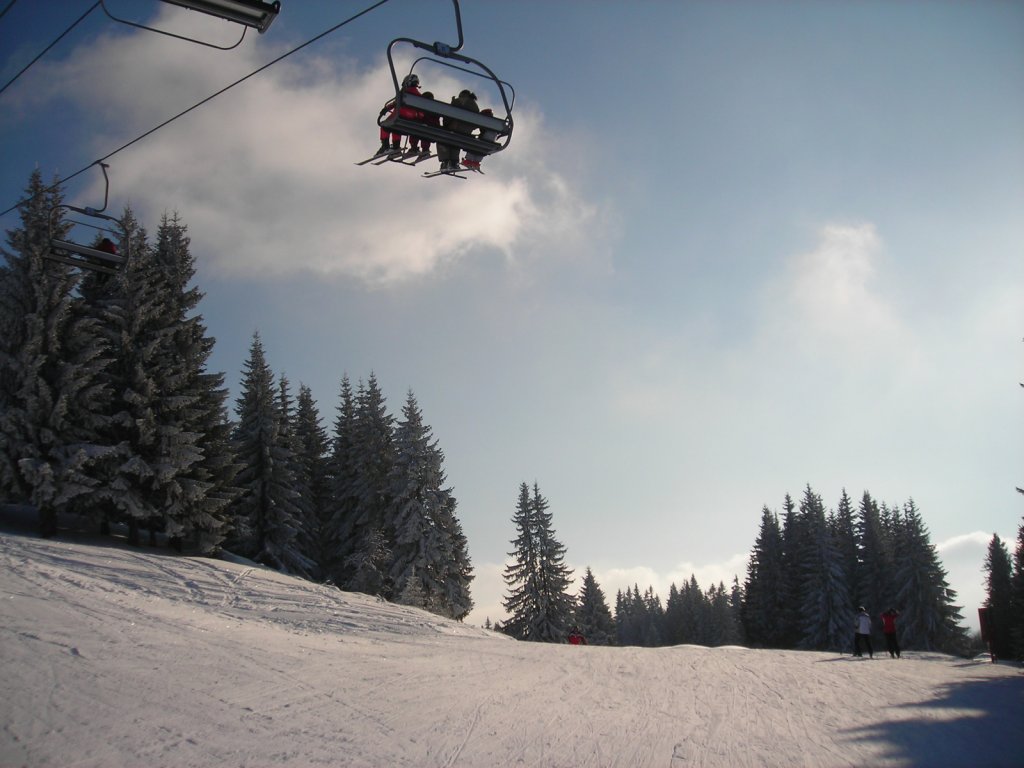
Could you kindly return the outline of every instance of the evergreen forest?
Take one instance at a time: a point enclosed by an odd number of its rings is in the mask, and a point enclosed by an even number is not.
[[[130,543],[166,541],[172,548],[213,555],[223,548],[282,571],[401,602],[460,620],[470,613],[473,572],[452,489],[446,485],[443,455],[411,390],[398,417],[391,414],[374,375],[354,387],[343,376],[333,429],[326,429],[309,389],[272,374],[259,334],[254,335],[232,419],[223,375],[206,368],[214,344],[197,309],[203,294],[192,285],[196,269],[186,226],[175,216],[164,216],[152,239],[128,208],[110,233],[126,263],[112,275],[47,259],[53,239],[65,240],[73,222],[66,220],[60,185],[46,186],[37,170],[31,177],[20,209],[20,227],[7,231],[0,282],[0,501],[35,508],[42,536],[55,535],[61,516],[74,516],[108,534],[114,525],[124,529]]]
[[[508,590],[505,607],[511,618],[496,627],[520,639],[560,642],[569,626],[577,626],[592,644],[655,646],[690,644],[850,652],[853,646],[854,619],[862,605],[872,617],[874,648],[884,648],[880,614],[891,607],[900,612],[896,631],[901,648],[962,653],[967,651],[967,639],[956,598],[918,508],[912,499],[899,506],[879,503],[866,491],[856,505],[844,490],[835,509],[827,509],[820,495],[808,486],[798,503],[786,494],[781,514],[764,507],[744,582],[720,583],[703,590],[693,576],[681,585],[672,584],[664,604],[651,586],[641,592],[638,585],[616,594],[613,607],[588,567],[577,595],[570,592],[571,576],[564,564],[565,548],[555,537],[549,505],[535,484],[532,491],[523,483],[513,520],[517,533],[505,577]],[[1021,544],[1011,577],[1009,556],[999,559],[999,583],[1020,586]],[[1018,596],[1015,609],[1018,615],[1023,603]]]

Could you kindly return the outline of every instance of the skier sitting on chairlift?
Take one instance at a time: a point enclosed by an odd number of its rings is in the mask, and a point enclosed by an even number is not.
[[[438,144],[438,157],[440,161],[441,172],[454,172],[459,171],[460,149],[454,146]],[[469,90],[465,89],[460,92],[458,96],[453,98],[451,103],[455,106],[468,111],[479,113],[476,95]],[[449,130],[468,135],[472,134],[474,127],[453,118],[444,118],[444,127]]]
[[[386,128],[380,127],[380,133],[381,145],[376,154],[378,156],[392,152],[401,152],[402,133],[390,133],[390,146],[388,141],[389,133]],[[409,74],[402,80],[402,92],[420,96],[419,86],[420,82],[417,74]],[[423,113],[403,105],[399,110],[399,116],[404,119],[415,120],[423,120]],[[396,104],[393,98],[379,111],[381,115],[390,110],[389,119],[394,113]],[[418,149],[418,139],[410,136],[409,151]]]
[[[484,155],[473,152],[467,152],[461,164],[471,170],[480,170],[480,166]],[[497,139],[499,135],[497,131],[490,129],[481,129],[479,138],[483,140],[493,142]],[[493,116],[493,111],[489,108],[480,110],[480,115]]]
[[[441,124],[441,118],[437,114],[426,112],[421,114],[421,119],[424,124],[439,128]],[[430,156],[430,151],[431,141],[426,138],[421,139],[419,157],[424,159]],[[434,94],[429,91],[424,91],[422,97],[434,100]],[[410,140],[411,145],[415,142],[415,138]]]

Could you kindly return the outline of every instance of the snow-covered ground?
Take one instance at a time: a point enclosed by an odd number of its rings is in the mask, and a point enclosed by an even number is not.
[[[49,542],[21,532],[0,533],[0,722],[0,765],[7,766],[477,766],[660,766],[1015,766],[1024,765],[1024,675],[1020,667],[918,653],[869,661],[827,654],[684,646],[660,649],[584,647],[519,643],[491,632],[238,563],[176,556],[68,534]]]

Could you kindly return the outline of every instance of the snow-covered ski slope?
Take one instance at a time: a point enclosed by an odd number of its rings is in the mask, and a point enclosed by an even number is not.
[[[903,660],[857,660],[832,654],[693,647],[654,649],[584,647],[519,643],[494,633],[239,563],[180,557],[71,535],[47,542],[24,533],[0,533],[0,668],[2,672],[0,765],[7,766],[444,766],[656,766],[660,768],[770,766],[1024,766],[1024,675],[1019,667],[909,652]]]

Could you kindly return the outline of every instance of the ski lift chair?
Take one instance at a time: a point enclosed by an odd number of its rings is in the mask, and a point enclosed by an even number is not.
[[[66,240],[51,237],[50,244],[50,251],[43,256],[52,261],[107,274],[117,274],[119,270],[126,262],[126,256],[86,246]],[[80,213],[84,213],[83,209],[67,206]],[[103,216],[104,218],[116,221],[113,217]],[[94,213],[88,215],[98,215]]]
[[[97,209],[89,206],[79,207],[63,204],[54,207],[50,212],[49,227],[49,251],[44,254],[44,258],[72,266],[114,275],[126,262],[127,256],[76,243],[70,240],[54,237],[54,215],[61,209],[67,209],[90,218],[121,224],[120,220],[103,212],[107,208],[109,189],[109,180],[106,170],[108,166],[100,161],[100,166],[106,182],[106,187],[103,208]],[[96,226],[97,229],[115,234],[113,231],[103,226]]]
[[[388,45],[387,56],[395,89],[394,109],[378,118],[378,125],[387,131],[458,148],[466,152],[486,156],[505,150],[511,139],[513,130],[512,107],[514,100],[514,89],[506,82],[499,79],[488,67],[477,60],[456,52],[454,48],[442,43],[428,44],[408,38],[397,38]],[[446,102],[403,92],[394,62],[393,51],[398,44],[407,44],[433,54],[416,59],[408,73],[412,74],[419,62],[427,61],[449,67],[481,78],[493,84],[500,98],[505,113],[505,117],[490,116],[466,110]],[[439,116],[442,124],[435,126],[418,120],[402,117],[402,107]],[[465,133],[451,129],[451,121],[457,121],[480,133]],[[487,133],[497,137],[493,140],[480,138]],[[468,65],[460,67],[455,61]]]

